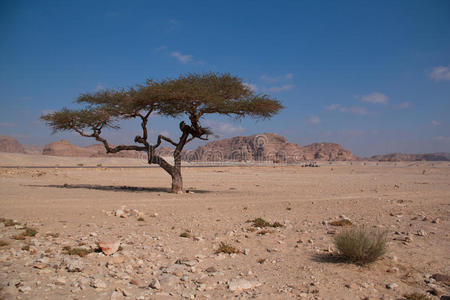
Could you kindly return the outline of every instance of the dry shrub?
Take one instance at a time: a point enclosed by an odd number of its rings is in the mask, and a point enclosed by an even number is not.
[[[334,243],[341,255],[348,261],[353,263],[362,265],[376,261],[379,258],[384,255],[387,249],[387,231],[379,231],[369,230],[362,227],[352,228],[344,230],[335,236]]]
[[[0,247],[8,246],[10,244],[8,242],[1,240],[0,241]]]
[[[351,227],[353,225],[351,221],[347,219],[340,219],[342,220],[338,220],[330,222],[329,224],[333,226],[347,227]]]
[[[12,219],[0,218],[0,223],[2,223],[7,227],[16,225],[20,225],[20,223],[13,220]]]
[[[426,294],[416,293],[412,293],[410,294],[406,294],[404,295],[405,299],[410,300],[431,300],[431,297],[427,296]]]
[[[283,225],[281,223],[277,222],[271,223],[261,218],[257,218],[253,220],[249,220],[248,222],[251,222],[254,227],[258,227],[262,228],[267,227],[271,227],[275,228],[279,227],[283,227]]]
[[[73,248],[69,246],[64,246],[63,248],[63,252],[64,254],[73,255],[79,255],[77,256],[83,257],[93,252],[93,250],[92,249],[78,248]]]
[[[214,252],[217,254],[222,253],[230,254],[237,253],[235,254],[241,253],[238,249],[231,245],[227,244],[223,242],[222,241],[219,245],[218,249]]]

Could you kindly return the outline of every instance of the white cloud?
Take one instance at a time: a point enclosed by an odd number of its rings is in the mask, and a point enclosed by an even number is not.
[[[376,104],[387,104],[389,100],[388,96],[387,96],[384,94],[377,92],[376,92],[363,96],[360,97],[360,101],[362,102]]]
[[[311,116],[308,121],[309,123],[313,125],[317,125],[321,123],[321,119],[317,116]]]
[[[95,89],[96,92],[104,91],[105,89],[105,87],[101,84],[97,84],[96,88]]]
[[[399,104],[395,107],[398,109],[406,109],[410,107],[412,105],[408,102],[403,102]]]
[[[171,53],[171,56],[177,59],[180,63],[185,64],[186,64],[193,61],[193,56],[191,55],[185,55],[177,51],[175,51]]]
[[[279,92],[291,90],[294,88],[294,85],[286,84],[286,85],[271,87],[266,89],[267,91],[272,92]]]
[[[433,68],[430,74],[430,77],[436,81],[450,81],[450,66],[438,66]]]
[[[0,122],[0,127],[9,127],[7,128],[15,127],[16,125],[15,123],[5,122]]]
[[[369,111],[365,108],[357,106],[345,107],[338,104],[331,104],[333,105],[326,106],[325,109],[331,111],[337,111],[346,113],[350,113],[360,115],[365,115],[369,114]]]
[[[245,86],[251,90],[252,92],[256,92],[258,89],[256,85],[248,83],[243,83],[244,85]]]
[[[439,126],[440,124],[441,123],[435,120],[432,120],[431,123],[433,126]]]
[[[209,120],[205,120],[205,125],[211,128],[212,132],[215,134],[225,135],[227,136],[239,134],[245,131],[245,129],[246,128],[233,126],[232,124],[224,122]]]

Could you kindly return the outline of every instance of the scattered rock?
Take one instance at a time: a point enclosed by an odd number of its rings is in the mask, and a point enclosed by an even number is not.
[[[386,286],[387,289],[394,289],[398,287],[398,284],[394,282],[390,283],[389,282]]]
[[[103,281],[100,279],[96,278],[92,280],[91,279],[90,286],[97,289],[103,289],[107,287],[107,284]]]
[[[153,279],[149,286],[150,288],[154,289],[159,290],[161,289],[161,285],[158,279],[156,278],[154,279]]]
[[[120,241],[115,241],[117,242],[99,242],[98,244],[102,251],[105,255],[111,255],[118,251],[118,250],[120,246]]]
[[[229,282],[228,287],[230,291],[238,291],[246,289],[249,289],[257,287],[261,285],[262,284],[256,281],[251,281],[243,279],[234,279]]]

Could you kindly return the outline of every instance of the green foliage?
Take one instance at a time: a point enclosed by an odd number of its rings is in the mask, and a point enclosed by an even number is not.
[[[98,128],[102,129],[106,127],[117,128],[116,120],[134,118],[151,111],[164,116],[177,117],[185,115],[194,123],[198,123],[201,117],[206,114],[221,114],[230,116],[241,117],[248,115],[254,117],[270,118],[283,107],[279,101],[266,95],[256,95],[243,83],[242,79],[229,74],[208,73],[204,74],[190,74],[179,76],[178,78],[155,81],[150,79],[143,85],[138,85],[132,88],[119,90],[108,90],[92,93],[86,93],[79,96],[76,102],[86,106],[78,111],[65,108],[60,111],[48,114],[41,117],[54,131],[77,130],[82,131],[88,129]],[[198,124],[190,124],[198,129],[202,127]],[[204,134],[209,134],[204,127]]]
[[[379,258],[384,255],[387,249],[387,232],[381,232],[369,230],[361,227],[357,228],[352,228],[344,230],[335,236],[334,243],[341,255],[348,261],[353,263],[362,265],[376,261]]]

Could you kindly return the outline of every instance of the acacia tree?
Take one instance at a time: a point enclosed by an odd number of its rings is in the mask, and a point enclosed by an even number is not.
[[[41,117],[54,132],[63,131],[73,131],[85,137],[93,138],[103,144],[107,153],[115,153],[125,150],[141,151],[147,153],[148,164],[157,164],[165,170],[172,178],[172,192],[182,192],[181,153],[185,145],[196,138],[206,140],[212,132],[207,128],[201,126],[200,122],[205,115],[216,114],[239,118],[246,116],[258,118],[270,118],[283,107],[279,101],[266,95],[256,94],[237,77],[227,74],[207,73],[205,74],[187,74],[174,79],[156,81],[149,79],[145,84],[126,89],[112,89],[91,93],[81,94],[75,102],[85,107],[77,110],[64,108],[60,111],[47,114]],[[148,132],[149,126],[148,121],[152,112],[163,116],[183,119],[179,124],[180,136],[177,142],[161,134],[157,136],[155,144],[150,144]],[[134,144],[113,146],[102,136],[102,130],[107,129],[119,129],[119,120],[136,119],[140,122],[142,133],[134,138]],[[163,158],[156,154],[156,150],[164,140],[175,147],[173,154],[174,164],[172,165]]]

